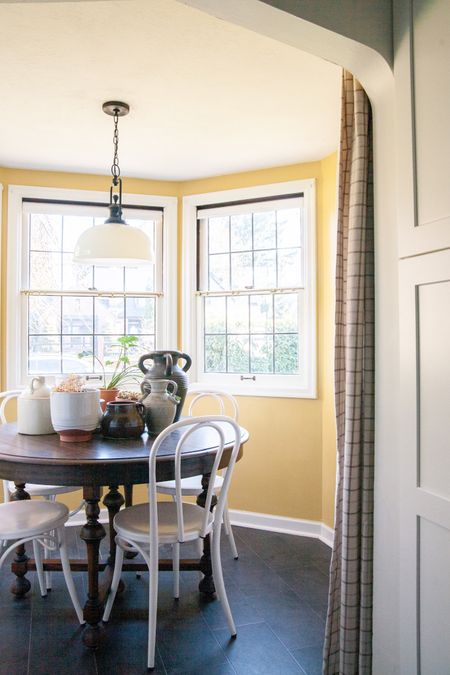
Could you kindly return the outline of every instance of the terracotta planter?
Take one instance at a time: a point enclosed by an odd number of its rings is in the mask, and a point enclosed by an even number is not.
[[[104,399],[101,403],[101,407],[103,412],[105,412],[107,403],[116,400],[116,397],[118,392],[118,388],[114,388],[112,389],[100,389],[100,399]]]

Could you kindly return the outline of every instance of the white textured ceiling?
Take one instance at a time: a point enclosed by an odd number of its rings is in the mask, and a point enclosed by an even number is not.
[[[120,164],[124,176],[180,180],[321,159],[337,148],[339,119],[339,67],[258,34],[220,20],[173,0],[100,0],[96,2],[0,3],[0,166],[9,166],[107,174],[112,158],[112,120],[101,111],[102,102],[111,99],[124,100],[132,106],[129,116],[120,120]]]

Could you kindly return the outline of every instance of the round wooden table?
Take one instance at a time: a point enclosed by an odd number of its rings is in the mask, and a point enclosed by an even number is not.
[[[58,435],[29,436],[18,434],[15,422],[0,426],[0,478],[14,481],[16,488],[12,500],[30,499],[26,489],[26,482],[51,485],[81,486],[86,504],[86,522],[79,533],[87,548],[87,561],[71,560],[72,571],[88,571],[88,596],[84,609],[84,617],[88,625],[82,639],[89,648],[97,648],[99,641],[99,624],[102,616],[104,602],[110,586],[115,553],[113,518],[123,504],[130,505],[132,485],[148,483],[148,457],[154,438],[145,434],[137,440],[110,440],[96,434],[90,442],[72,443],[60,442]],[[211,471],[216,451],[217,435],[212,429],[200,429],[190,436],[183,450],[182,477],[202,475],[203,492],[197,497],[197,504],[204,506]],[[23,597],[31,587],[25,573],[35,568],[35,563],[26,556],[25,545],[17,547],[12,569],[16,577],[10,590],[18,597]],[[168,437],[161,447],[156,462],[157,481],[174,480],[174,450],[181,432],[177,430]],[[180,569],[199,570],[204,574],[199,586],[201,593],[214,594],[210,553],[209,535],[204,541],[204,550],[201,560],[180,560]],[[110,531],[110,555],[107,563],[99,563],[99,545],[106,532],[99,518],[99,502],[102,496],[102,486],[109,486],[103,501],[108,510]],[[232,427],[224,421],[223,426],[226,444],[220,467],[227,467],[233,440]],[[59,560],[44,560],[44,569],[49,571],[61,569]],[[146,565],[130,561],[124,564],[124,570],[145,570]],[[242,445],[248,438],[248,432],[241,427],[241,446],[237,460],[242,457]],[[160,560],[160,569],[172,569],[172,560]],[[104,582],[99,586],[99,573],[105,569]],[[118,488],[119,484],[125,487],[125,500]]]

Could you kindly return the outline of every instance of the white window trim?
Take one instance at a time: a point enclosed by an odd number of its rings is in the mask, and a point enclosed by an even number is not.
[[[26,385],[27,376],[22,370],[21,356],[26,338],[23,328],[26,319],[17,308],[24,305],[20,303],[21,277],[21,268],[26,262],[26,248],[22,241],[22,198],[55,199],[71,201],[86,201],[102,203],[109,203],[109,192],[15,185],[10,185],[8,191],[8,203],[7,290],[7,354],[6,377],[7,388],[11,389]],[[178,198],[155,195],[124,193],[122,201],[126,204],[159,207],[164,209],[163,242],[163,274],[162,289],[165,301],[160,324],[162,342],[169,349],[177,349],[177,208]]]
[[[252,380],[239,384],[224,383],[220,381],[220,375],[217,376],[217,388],[236,395],[296,398],[317,398],[317,330],[316,293],[316,224],[315,179],[308,179],[277,183],[245,188],[191,195],[183,198],[183,233],[182,276],[183,280],[182,299],[182,340],[183,350],[192,356],[193,366],[190,371],[191,387],[192,391],[208,388],[207,383],[198,381],[198,373],[195,366],[200,360],[197,355],[197,333],[200,321],[196,298],[197,242],[197,206],[224,203],[248,199],[253,199],[299,193],[303,192],[308,226],[305,230],[305,257],[308,262],[308,284],[304,295],[306,315],[311,318],[304,337],[306,344],[306,350],[309,355],[305,377],[305,383],[303,387],[280,385],[262,386]]]

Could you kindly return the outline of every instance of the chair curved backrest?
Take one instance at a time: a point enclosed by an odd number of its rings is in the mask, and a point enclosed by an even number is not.
[[[232,439],[226,446],[232,445],[232,450],[226,473],[215,510],[215,518],[221,525],[228,490],[241,441],[240,427],[233,418],[222,415],[212,415],[193,418],[186,418],[171,425],[161,432],[156,439],[151,449],[149,459],[149,490],[150,532],[157,536],[158,528],[158,523],[156,481],[156,457],[161,446],[168,437],[172,435],[177,441],[174,463],[175,467],[175,479],[178,540],[182,544],[185,535],[184,526],[181,477],[181,469],[183,460],[187,458],[188,454],[183,457],[183,448],[191,436],[201,430],[209,430],[213,433],[208,440],[208,446],[212,448],[217,447],[216,453],[211,471],[204,509],[204,515],[200,534],[201,538],[205,536],[209,521],[211,504],[214,493],[214,486],[215,480],[225,447],[225,440],[224,427],[229,426],[232,430]]]
[[[231,417],[237,422],[239,417],[239,411],[237,401],[231,394],[218,390],[205,390],[193,392],[193,396],[188,409],[188,415],[193,417],[193,411],[196,404],[201,400],[207,398],[213,399],[214,402],[218,404],[220,415],[227,415],[227,408],[232,411]]]
[[[5,411],[7,403],[12,399],[17,397],[21,394],[23,390],[18,389],[14,390],[11,390],[0,392],[0,397],[1,401],[0,406],[0,422],[3,424],[7,422],[6,417]]]
[[[0,392],[0,423],[3,424],[7,422],[6,415],[6,406],[9,401],[21,394],[23,390],[17,389],[15,390],[11,390]],[[10,498],[8,487],[8,481],[3,480],[3,488],[4,502],[9,502]]]

